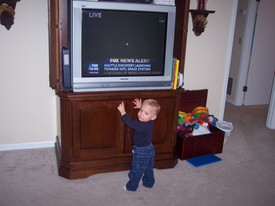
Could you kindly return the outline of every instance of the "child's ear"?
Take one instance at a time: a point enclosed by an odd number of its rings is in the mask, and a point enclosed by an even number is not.
[[[157,117],[157,115],[153,115],[155,116],[152,116],[151,120],[155,120]]]

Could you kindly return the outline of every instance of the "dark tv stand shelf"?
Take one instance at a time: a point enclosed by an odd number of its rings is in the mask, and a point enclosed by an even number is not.
[[[129,128],[125,126],[121,120],[121,116],[117,110],[117,106],[121,101],[125,102],[127,113],[135,119],[137,116],[137,110],[133,108],[133,99],[137,97],[142,99],[153,98],[159,101],[162,107],[159,115],[155,123],[153,133],[153,141],[156,151],[156,168],[160,169],[173,167],[177,164],[176,147],[176,130],[180,93],[184,91],[183,88],[175,91],[166,90],[156,91],[130,91],[116,92],[115,96],[112,92],[76,93],[59,92],[61,112],[61,137],[58,137],[57,146],[57,151],[59,158],[59,174],[64,177],[71,179],[87,177],[90,175],[102,172],[108,172],[129,169],[130,165],[132,146],[132,139],[133,131]]]

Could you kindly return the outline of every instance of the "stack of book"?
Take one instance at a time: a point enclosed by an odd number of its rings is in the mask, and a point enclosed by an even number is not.
[[[179,84],[179,60],[175,58],[173,59],[173,63],[172,65],[173,69],[172,84],[172,90],[176,90],[178,88]]]

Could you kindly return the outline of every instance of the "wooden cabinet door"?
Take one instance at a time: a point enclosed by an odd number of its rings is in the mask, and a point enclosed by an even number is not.
[[[73,121],[72,127],[73,133],[73,157],[77,159],[74,160],[85,159],[97,159],[97,160],[106,158],[112,156],[118,155],[124,153],[124,132],[125,128],[123,123],[122,123],[120,114],[117,109],[117,107],[120,101],[105,101],[101,100],[99,101],[73,102],[72,104],[73,111],[72,115]]]
[[[153,132],[153,143],[155,147],[157,153],[173,152],[173,145],[175,145],[174,139],[176,128],[174,128],[175,122],[174,116],[176,105],[175,99],[173,98],[164,98],[162,99],[157,99],[161,106],[161,109],[156,120],[155,120]]]

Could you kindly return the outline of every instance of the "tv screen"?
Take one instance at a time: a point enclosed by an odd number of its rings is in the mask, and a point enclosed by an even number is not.
[[[82,9],[82,77],[89,77],[122,76],[131,76],[164,75],[164,70],[166,43],[167,13],[133,11],[90,9]]]
[[[106,2],[78,1],[74,0],[72,10],[72,30],[71,34],[72,42],[71,52],[72,56],[71,61],[73,76],[72,74],[73,91],[127,90],[148,89],[170,89],[172,77],[173,42],[174,36],[175,10],[174,6],[166,6],[142,4]]]

